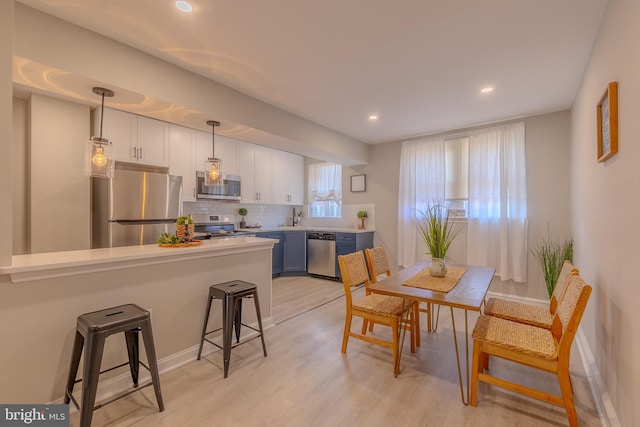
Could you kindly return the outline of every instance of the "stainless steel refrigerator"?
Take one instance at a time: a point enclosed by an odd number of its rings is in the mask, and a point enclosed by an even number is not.
[[[91,178],[92,212],[92,248],[99,248],[151,244],[156,242],[162,232],[175,233],[175,222],[181,213],[182,199],[182,177],[170,175],[156,168],[149,168],[121,165],[117,164],[112,178]]]

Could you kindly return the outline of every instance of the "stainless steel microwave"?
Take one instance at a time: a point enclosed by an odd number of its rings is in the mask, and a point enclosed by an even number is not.
[[[241,177],[236,175],[226,175],[223,179],[223,186],[205,186],[204,172],[200,171],[196,171],[197,193],[197,199],[219,200],[233,202],[239,202],[241,198]]]

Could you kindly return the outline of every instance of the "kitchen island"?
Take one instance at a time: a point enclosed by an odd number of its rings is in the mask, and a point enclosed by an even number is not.
[[[273,325],[271,310],[271,253],[275,240],[251,237],[205,241],[201,246],[181,248],[163,248],[156,245],[136,246],[13,256],[12,266],[0,266],[0,329],[3,349],[0,353],[3,380],[0,384],[0,403],[58,403],[62,400],[74,337],[77,315],[127,303],[134,303],[151,310],[154,338],[161,373],[196,359],[209,285],[237,279],[257,284],[265,329]],[[97,398],[125,389],[130,379],[126,370],[121,369],[102,376]],[[103,361],[103,368],[118,364],[127,359],[124,339],[108,339]],[[221,305],[213,304],[209,328],[214,329],[221,325]],[[248,309],[243,311],[243,323],[256,324],[255,312]],[[206,345],[204,353],[213,352],[214,346]],[[212,375],[219,374],[212,364]],[[243,335],[251,331],[245,328]]]

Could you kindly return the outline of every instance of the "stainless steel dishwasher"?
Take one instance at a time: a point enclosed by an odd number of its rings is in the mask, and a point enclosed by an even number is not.
[[[336,269],[336,235],[334,232],[308,231],[307,235],[308,237],[308,273],[312,275],[324,276],[333,278],[337,278]]]

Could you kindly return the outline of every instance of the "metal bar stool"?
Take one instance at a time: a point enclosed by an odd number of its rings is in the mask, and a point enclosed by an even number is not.
[[[223,350],[224,372],[224,378],[227,378],[230,360],[231,349],[237,346],[245,343],[257,337],[253,337],[245,342],[240,343],[240,329],[242,325],[258,332],[260,338],[261,338],[264,356],[267,357],[267,352],[263,334],[263,330],[257,290],[257,285],[239,280],[236,280],[210,286],[200,345],[197,359],[200,360],[204,342],[205,340],[215,346]],[[254,300],[259,329],[254,328],[241,322],[242,298],[253,298]],[[208,321],[213,298],[222,300],[223,316],[223,327],[207,332]],[[206,338],[206,336],[220,330],[223,330],[223,345],[221,346],[214,342]],[[232,345],[232,334],[234,327],[237,344]]]
[[[87,427],[91,425],[93,411],[107,404],[153,384],[160,412],[165,411],[160,388],[159,376],[149,312],[134,304],[128,304],[81,315],[77,319],[76,333],[65,394],[64,403],[67,404],[71,401],[81,413],[80,418],[80,427]],[[134,389],[119,395],[94,407],[99,375],[129,364]],[[120,365],[101,371],[100,370],[105,342],[107,337],[118,332],[124,332],[127,347],[128,361]],[[150,371],[152,381],[138,388],[139,364]],[[142,332],[149,367],[139,360],[139,332]],[[72,395],[75,384],[82,381],[82,405],[78,408],[78,403]],[[86,344],[82,379],[76,380],[80,360],[85,342]]]

